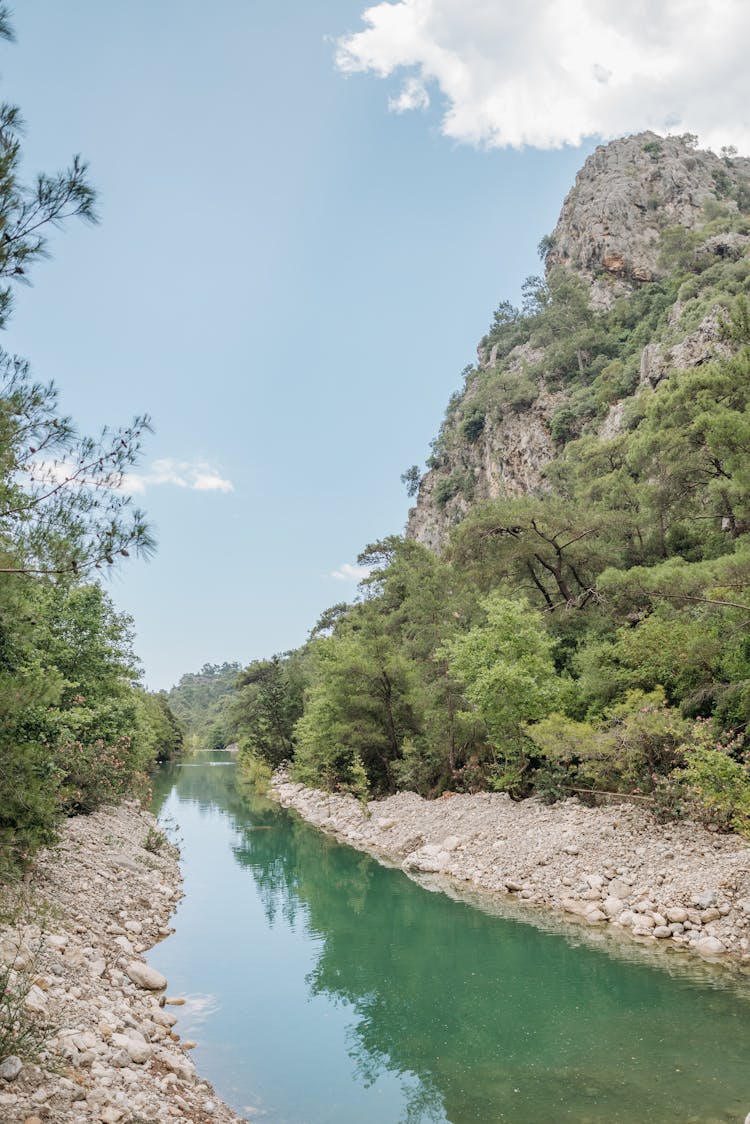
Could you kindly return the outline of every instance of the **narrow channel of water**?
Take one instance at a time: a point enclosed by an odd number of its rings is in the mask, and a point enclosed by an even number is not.
[[[741,989],[684,962],[672,971],[627,959],[520,921],[493,915],[424,888],[402,874],[333,841],[270,802],[240,791],[231,758],[216,754],[164,769],[156,781],[155,802],[162,818],[178,824],[186,895],[175,918],[176,933],[149,953],[149,960],[169,977],[171,992],[188,996],[177,1030],[200,1043],[194,1055],[199,1070],[236,1109],[268,1124],[466,1124],[573,1122],[577,1124],[741,1124],[750,1108],[750,1002]]]

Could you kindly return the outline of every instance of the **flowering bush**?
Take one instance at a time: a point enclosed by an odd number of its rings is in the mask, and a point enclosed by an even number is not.
[[[88,813],[106,803],[114,802],[135,791],[137,796],[145,796],[149,780],[137,770],[130,738],[122,735],[113,745],[108,746],[100,739],[88,744],[81,741],[68,740],[58,744],[55,753],[55,760],[60,773],[59,801],[65,814]]]

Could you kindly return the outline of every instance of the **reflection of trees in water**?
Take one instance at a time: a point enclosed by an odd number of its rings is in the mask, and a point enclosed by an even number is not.
[[[728,995],[713,990],[695,990],[687,979],[671,978],[659,969],[618,962],[525,925],[495,918],[439,894],[422,891],[397,871],[382,868],[368,857],[333,842],[294,817],[276,832],[250,833],[249,845],[254,876],[280,899],[305,905],[310,933],[320,938],[318,959],[308,978],[312,992],[350,1003],[357,1016],[351,1030],[351,1054],[364,1081],[371,1082],[385,1069],[404,1076],[408,1123],[448,1119],[455,1123],[493,1120],[503,1105],[518,1120],[539,1120],[553,1105],[564,1106],[579,1120],[624,1096],[635,1121],[648,1104],[667,1120],[676,1103],[687,1113],[691,1088],[681,1075],[664,1074],[684,1065],[695,1079],[711,1073],[741,1072],[747,1036],[740,1042],[733,1032],[731,1014],[748,1013],[744,1004],[734,1012],[727,1011]],[[706,1042],[706,1022],[724,1028],[724,1040]]]
[[[740,1073],[748,1043],[735,1029],[748,1008],[726,1009],[735,1000],[719,991],[701,990],[657,970],[617,962],[527,926],[497,918],[417,887],[399,872],[381,867],[367,856],[340,845],[262,798],[239,793],[234,769],[176,770],[180,798],[217,804],[226,811],[239,838],[233,848],[237,861],[251,872],[271,925],[281,913],[291,925],[304,923],[317,948],[317,960],[308,978],[311,992],[349,1003],[357,1016],[351,1028],[350,1052],[364,1083],[373,1083],[384,1070],[403,1076],[407,1124],[449,1120],[454,1124],[495,1119],[502,1107],[517,1121],[539,1120],[556,1106],[564,1106],[571,1119],[598,1118],[605,1103],[627,1103],[635,1121],[639,1107],[649,1106],[654,1119],[677,1118],[689,1108],[690,1081],[669,1076],[679,1067],[686,1073]],[[736,1090],[729,1081],[728,1101]]]

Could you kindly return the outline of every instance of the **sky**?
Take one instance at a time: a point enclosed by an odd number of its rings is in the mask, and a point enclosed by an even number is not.
[[[35,267],[32,286],[21,290],[2,346],[30,359],[36,378],[56,381],[64,410],[88,433],[148,411],[155,428],[127,485],[154,525],[160,548],[151,562],[128,561],[106,585],[117,606],[135,618],[136,645],[149,687],[164,688],[205,662],[248,661],[301,644],[324,607],[356,596],[357,554],[366,544],[403,529],[410,501],[398,477],[410,464],[423,464],[447,403],[501,299],[517,300],[525,277],[540,270],[536,245],[552,228],[579,166],[602,139],[645,128],[698,132],[708,143],[747,146],[749,6],[734,0],[636,0],[624,8],[607,0],[541,0],[522,6],[496,0],[402,0],[365,7],[360,0],[213,0],[132,0],[126,5],[90,0],[26,0],[13,6],[17,43],[0,45],[2,97],[20,106],[26,123],[23,155],[28,173],[59,170],[81,152],[99,195],[99,226],[69,225],[51,238],[51,259]]]

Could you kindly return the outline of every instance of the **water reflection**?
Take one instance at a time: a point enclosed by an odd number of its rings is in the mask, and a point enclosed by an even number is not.
[[[263,1095],[271,1117],[295,1124],[333,1124],[368,1119],[379,1124],[510,1120],[517,1124],[535,1124],[548,1119],[584,1122],[741,1121],[750,1106],[748,1064],[750,1006],[740,992],[712,974],[701,980],[701,969],[680,963],[668,973],[653,964],[628,962],[611,943],[595,948],[421,888],[400,874],[315,832],[297,818],[238,787],[234,769],[168,767],[158,781],[157,805],[177,816],[186,835],[186,871],[193,851],[206,848],[208,828],[215,838],[218,815],[228,835],[222,870],[213,856],[211,886],[214,934],[220,931],[231,905],[222,898],[222,881],[233,879],[229,868],[244,872],[243,893],[256,898],[260,917],[253,932],[234,933],[224,956],[233,956],[232,987],[259,970],[272,985],[272,1004],[279,1007],[284,1034],[276,1047],[286,1061]],[[306,1056],[317,1048],[329,1067],[326,1089],[318,1095],[311,1072],[294,1107],[289,1081],[305,1081]],[[210,1023],[211,1036],[238,1035],[221,993],[222,1008]],[[315,1017],[292,1055],[289,1026],[310,1016],[313,1003]],[[267,1045],[245,1028],[244,1067]],[[208,965],[193,963],[193,988],[203,987]],[[176,943],[191,940],[180,915]],[[299,974],[300,989],[288,996],[289,975]],[[185,812],[188,807],[198,812],[187,837]],[[291,939],[304,943],[304,958],[289,949]],[[331,1030],[335,1023],[346,1028],[343,1037]],[[168,962],[170,940],[160,947]]]

